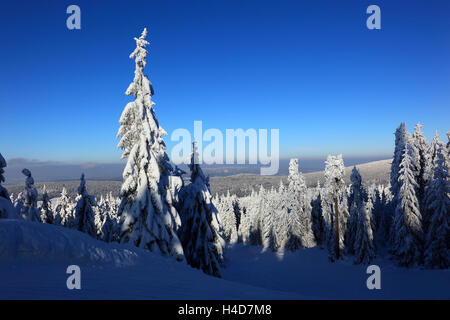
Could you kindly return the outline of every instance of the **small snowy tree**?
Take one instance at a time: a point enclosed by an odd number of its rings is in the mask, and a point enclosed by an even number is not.
[[[54,220],[54,217],[49,196],[46,189],[45,185],[44,185],[42,198],[42,202],[40,208],[41,216],[40,214],[41,222],[51,224],[53,224]]]
[[[5,182],[4,173],[4,169],[7,165],[7,164],[0,152],[0,196],[6,199],[9,199],[9,194],[7,190],[1,185],[1,183]]]
[[[73,211],[74,206],[73,205],[68,197],[66,188],[63,187],[60,198],[58,199],[58,203],[55,209],[54,224],[61,225],[68,228],[74,228],[75,224],[74,209]]]
[[[220,268],[223,262],[223,254],[225,242],[221,235],[221,227],[217,215],[217,211],[212,202],[212,197],[210,191],[208,178],[205,177],[198,163],[198,155],[194,144],[189,167],[191,172],[191,183],[183,189],[183,203],[180,213],[182,220],[182,225],[180,229],[180,235],[186,260],[192,267],[200,269],[207,274],[220,277]]]
[[[3,175],[4,173],[4,169],[7,165],[6,161],[5,160],[1,154],[0,153],[0,218],[16,218],[17,216],[14,209],[13,205],[7,190],[1,184],[1,183],[6,181]],[[13,195],[10,196],[13,197]]]
[[[129,58],[135,58],[135,78],[126,91],[126,95],[134,96],[135,100],[127,104],[119,121],[121,125],[117,135],[120,139],[118,147],[124,150],[121,158],[127,158],[127,163],[123,173],[124,181],[120,192],[121,202],[118,214],[121,220],[121,242],[126,243],[174,257],[180,261],[184,260],[182,245],[177,235],[181,222],[180,218],[175,206],[174,193],[171,189],[171,177],[173,173],[173,169],[169,162],[163,138],[167,133],[159,124],[153,107],[155,103],[152,100],[153,91],[151,83],[142,71],[146,65],[146,57],[148,52],[145,47],[149,44],[145,39],[148,31],[144,29],[140,38],[135,38],[136,48]]]
[[[450,265],[450,231],[449,227],[450,207],[450,178],[449,169],[446,163],[445,158],[446,146],[442,143],[438,143],[439,147],[435,158],[433,172],[433,177],[429,185],[427,192],[427,212],[429,212],[430,222],[425,238],[425,242],[424,265],[430,268],[436,268],[447,269]]]
[[[24,190],[19,195],[20,200],[18,203],[17,209],[19,210],[21,216],[26,220],[40,222],[40,213],[37,207],[37,203],[38,193],[34,185],[34,180],[29,169],[24,168],[22,172],[26,177],[25,186]]]
[[[77,203],[75,209],[75,228],[79,231],[84,232],[90,235],[95,238],[97,237],[97,228],[95,222],[95,213],[93,207],[95,207],[96,203],[93,196],[89,195],[86,188],[86,182],[83,173],[80,179],[80,185],[78,188],[78,195],[76,199]]]
[[[416,195],[416,191],[417,185],[414,174],[414,167],[413,163],[415,155],[414,146],[406,141],[400,165],[398,180],[399,192],[397,196],[397,202],[394,219],[394,240],[392,252],[395,258],[400,266],[410,266],[416,263],[420,263],[421,254],[422,234],[421,216],[419,206],[419,202]]]

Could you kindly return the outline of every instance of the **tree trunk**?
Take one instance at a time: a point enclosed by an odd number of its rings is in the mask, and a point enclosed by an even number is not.
[[[335,204],[334,203],[335,219],[335,245],[336,259],[339,259],[340,257],[340,245],[339,226],[339,213],[338,204],[338,200],[337,196],[334,200]]]

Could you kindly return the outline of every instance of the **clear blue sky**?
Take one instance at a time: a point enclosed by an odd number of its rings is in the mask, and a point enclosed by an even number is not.
[[[193,129],[193,120],[202,120],[204,128],[280,128],[280,155],[310,157],[340,152],[350,155],[368,155],[391,154],[393,147],[393,131],[404,120],[411,131],[416,121],[422,121],[428,139],[438,129],[443,139],[450,125],[450,1],[231,1],[2,1],[0,13],[0,152],[8,159],[19,157],[32,159],[80,162],[118,162],[121,152],[116,149],[118,120],[125,105],[131,98],[123,94],[133,78],[134,62],[127,57],[135,48],[134,36],[139,36],[145,25],[149,31],[150,51],[146,70],[155,88],[156,113],[162,126],[170,133],[177,128]],[[366,29],[366,7],[374,3],[381,7],[382,30]],[[71,3],[81,6],[81,30],[70,31],[66,27],[66,9]],[[167,136],[166,142],[169,148],[173,145]]]

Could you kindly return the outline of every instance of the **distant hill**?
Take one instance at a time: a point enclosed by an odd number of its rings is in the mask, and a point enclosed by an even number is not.
[[[264,188],[269,189],[273,186],[278,187],[281,179],[286,185],[287,181],[287,176],[264,176],[252,174],[240,174],[236,175],[223,177],[212,177],[210,180],[212,194],[225,194],[229,189],[231,194],[235,194],[239,196],[250,194],[252,189],[259,190],[260,185],[264,185]],[[387,185],[389,182],[389,175],[391,162],[391,158],[386,160],[375,161],[358,165],[355,166],[360,170],[364,184],[368,185],[373,183],[378,184],[383,184]],[[324,174],[323,171],[304,173],[304,176],[308,187],[316,186],[318,180],[323,185]],[[353,166],[349,166],[345,168],[345,181],[350,184],[350,176]]]
[[[228,189],[232,193],[242,196],[250,193],[252,188],[258,190],[261,184],[267,189],[278,186],[281,179],[285,184],[287,181],[287,176],[262,176],[258,174],[235,174],[237,175],[210,177],[210,182],[212,194],[225,194]],[[356,165],[360,171],[365,184],[369,184],[373,183],[380,184],[388,184],[391,160],[388,159]],[[61,191],[64,186],[67,190],[70,197],[75,197],[79,184],[79,180],[72,180],[68,181],[62,181],[35,183],[41,196],[44,184],[50,197],[59,197]],[[111,192],[115,195],[118,195],[122,183],[121,181],[99,180],[87,180],[87,187],[89,192],[98,198]],[[323,185],[323,171],[317,171],[304,174],[306,182],[309,187],[315,186],[318,180]],[[16,195],[23,190],[24,186],[20,185],[10,185],[6,186],[9,192]],[[350,182],[349,178],[353,166],[348,166],[345,170],[345,179],[348,184]]]

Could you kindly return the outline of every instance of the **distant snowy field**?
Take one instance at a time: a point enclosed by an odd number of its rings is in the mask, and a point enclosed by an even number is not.
[[[223,279],[216,279],[186,265],[134,247],[98,241],[83,233],[62,227],[30,222],[4,219],[0,221],[0,299],[306,299],[310,298],[327,299],[450,299],[450,274],[448,270],[425,270],[398,268],[386,259],[379,259],[373,262],[381,267],[381,290],[368,290],[366,286],[366,267],[361,265],[355,266],[349,260],[330,264],[325,250],[318,248],[300,250],[293,253],[287,252],[283,257],[272,252],[261,253],[261,247],[236,245],[227,250],[228,267],[223,270]],[[66,286],[66,267],[72,264],[81,266],[81,290],[68,290]]]

